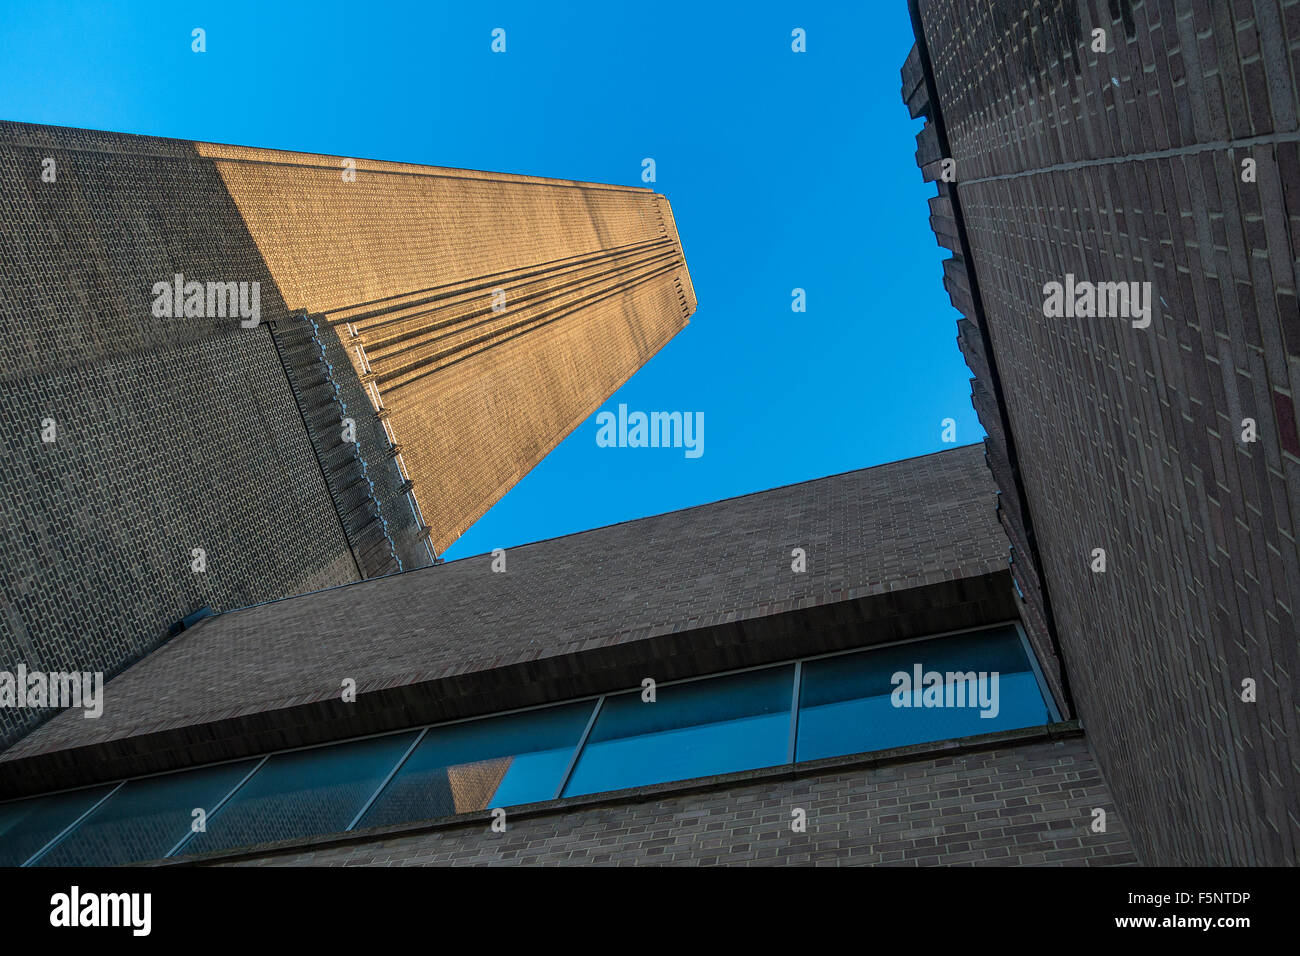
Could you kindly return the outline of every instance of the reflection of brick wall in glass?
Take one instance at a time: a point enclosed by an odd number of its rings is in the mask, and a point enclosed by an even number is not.
[[[69,834],[40,856],[41,866],[87,865],[108,866],[163,857],[191,833],[198,820],[194,810],[202,810],[204,827],[208,815],[257,766],[257,761],[236,761],[177,773],[132,780],[116,790]]]
[[[184,853],[199,853],[296,836],[305,836],[344,831],[369,795],[373,793],[418,735],[413,732],[352,741],[333,746],[274,754],[214,815],[205,833],[196,834],[182,849]]]
[[[454,807],[448,812],[457,813],[487,809],[490,801],[509,769],[513,758],[508,756],[446,768]]]

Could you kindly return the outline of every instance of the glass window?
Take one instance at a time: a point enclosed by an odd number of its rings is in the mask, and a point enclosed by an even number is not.
[[[596,703],[589,701],[431,728],[358,825],[362,827],[384,825],[553,799]]]
[[[654,703],[643,702],[640,690],[607,698],[564,794],[585,794],[770,766],[787,762],[793,680],[793,664],[721,677],[660,686]]]
[[[803,666],[796,758],[799,762],[1050,723],[1051,718],[1017,631],[1012,626],[985,632],[961,634],[805,662]]]
[[[46,796],[0,804],[0,866],[20,866],[113,789],[113,784]]]
[[[43,866],[108,866],[163,858],[191,829],[194,809],[202,809],[209,815],[220,800],[249,773],[258,761],[248,760],[129,781],[93,812],[69,835],[34,862]]]
[[[208,822],[207,832],[197,834],[180,850],[180,854],[194,854],[285,839],[344,831],[364,803],[391,771],[418,734],[410,732],[273,755]]]
[[[112,865],[161,858],[184,836],[180,853],[191,854],[344,831],[381,784],[387,782],[357,826],[382,826],[552,799],[572,764],[564,796],[596,793],[781,765],[789,762],[794,663],[787,663],[734,674],[661,685],[655,702],[643,702],[640,689],[605,697],[593,724],[594,701],[580,701],[432,727],[421,738],[416,730],[272,755],[249,777],[254,759],[132,780],[116,791],[108,785],[0,804],[0,866],[21,864],[45,848],[39,865]],[[998,627],[803,661],[794,760],[801,762],[1051,723],[1053,713],[1021,634],[1015,626]],[[207,832],[189,836],[194,808],[208,809]],[[210,811],[239,781],[245,781],[221,809]],[[589,723],[592,731],[575,761],[578,742]],[[48,844],[80,819],[55,846]]]

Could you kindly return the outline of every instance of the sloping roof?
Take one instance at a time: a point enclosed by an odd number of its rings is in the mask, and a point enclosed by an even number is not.
[[[185,728],[187,741],[210,743],[222,721],[243,719],[244,732],[271,729],[276,712],[299,707],[296,723],[333,719],[347,706],[358,708],[385,690],[423,688],[421,701],[437,689],[436,717],[522,705],[533,682],[552,681],[539,700],[603,689],[591,683],[616,653],[627,673],[684,676],[751,662],[731,647],[745,642],[718,634],[797,611],[880,597],[895,602],[899,594],[1005,571],[1007,543],[995,517],[995,492],[979,445],[829,477],[508,549],[505,573],[493,573],[489,554],[221,614],[182,634],[106,686],[103,716],[87,721],[78,711],[61,714],[0,756],[0,768],[8,761],[131,738],[132,751],[179,747],[167,734]],[[339,704],[341,681],[356,680],[359,703]],[[807,552],[807,572],[791,572],[793,548]],[[408,695],[387,705],[411,713],[416,696]],[[935,601],[915,603],[914,612],[929,615]],[[401,719],[389,713],[384,728]]]

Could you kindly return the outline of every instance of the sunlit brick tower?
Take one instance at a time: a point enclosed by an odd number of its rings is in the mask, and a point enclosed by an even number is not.
[[[646,189],[209,144],[0,122],[0,487],[0,668],[117,672],[208,609],[222,611],[428,564],[686,324],[696,302],[668,201]],[[40,717],[35,711],[0,710],[0,748]]]

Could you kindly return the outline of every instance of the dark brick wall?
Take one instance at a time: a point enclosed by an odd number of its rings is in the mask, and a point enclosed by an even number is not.
[[[302,415],[302,419],[350,549],[362,577],[369,578],[429,564],[432,556],[419,537],[423,526],[402,488],[404,481],[382,426],[362,392],[362,387],[330,326],[303,312],[275,324],[271,332]]]
[[[1082,736],[1063,740],[1013,744],[996,749],[860,768],[818,772],[791,778],[788,774],[697,791],[549,809],[508,819],[506,833],[491,833],[486,817],[410,834],[243,859],[238,865],[340,866],[491,865],[1122,865],[1136,862],[1126,832]],[[807,832],[795,834],[790,825],[795,807],[807,811]],[[1094,807],[1107,810],[1106,833],[1091,832]]]
[[[1300,318],[1296,296],[1300,217],[1296,69],[1300,61],[1300,3],[1258,0],[1200,3],[1055,0],[1033,5],[967,0],[920,0],[919,8],[938,102],[928,103],[917,56],[904,66],[904,95],[913,113],[942,119],[958,179],[941,193],[960,202],[932,209],[940,242],[955,247],[963,286],[976,288],[984,310],[950,283],[954,305],[970,319],[961,341],[979,378],[974,401],[990,433],[990,465],[1010,506],[1001,510],[1013,544],[1042,562],[1024,576],[1045,582],[1078,712],[1144,861],[1155,864],[1294,864],[1300,856],[1300,743],[1295,688],[1297,628],[1295,601],[1300,592],[1300,440],[1293,408],[1300,385]],[[1144,330],[1121,318],[1045,319],[1043,285],[1069,274],[1088,280],[1152,282],[1153,322]],[[919,157],[935,179],[933,122]],[[1012,435],[1003,435],[994,383],[999,376]],[[1100,575],[1089,568],[1093,549],[1105,548],[1109,568]],[[1089,49],[1096,26],[1107,31],[1108,53]],[[1242,419],[1258,423],[1258,442],[1242,442]],[[1239,699],[1245,678],[1258,682],[1257,702]],[[1257,163],[1257,181],[1242,182],[1242,160]],[[977,332],[986,335],[994,354],[984,355]],[[963,219],[968,246],[953,240]]]
[[[504,573],[494,573],[488,554],[220,615],[204,621],[106,686],[104,716],[91,722],[69,711],[0,754],[0,797],[141,772],[623,689],[650,675],[662,681],[1013,619],[1017,612],[1006,566],[1006,540],[997,523],[993,488],[976,445],[508,549]],[[344,678],[356,680],[357,702],[339,700]],[[793,572],[791,549],[807,552],[807,571]]]
[[[359,579],[265,323],[287,314],[260,256],[213,166],[186,144],[142,139],[123,151],[125,137],[3,123],[0,131],[0,556],[0,669],[117,671],[164,641],[169,625],[205,604],[219,611]],[[154,318],[152,286],[178,272],[193,280],[261,281],[263,326],[243,330],[237,318]],[[48,714],[45,710],[0,708],[0,749]],[[191,571],[191,548],[206,550],[207,572]],[[56,160],[56,182],[41,181],[44,158]],[[57,441],[42,442],[42,421],[56,421]]]

